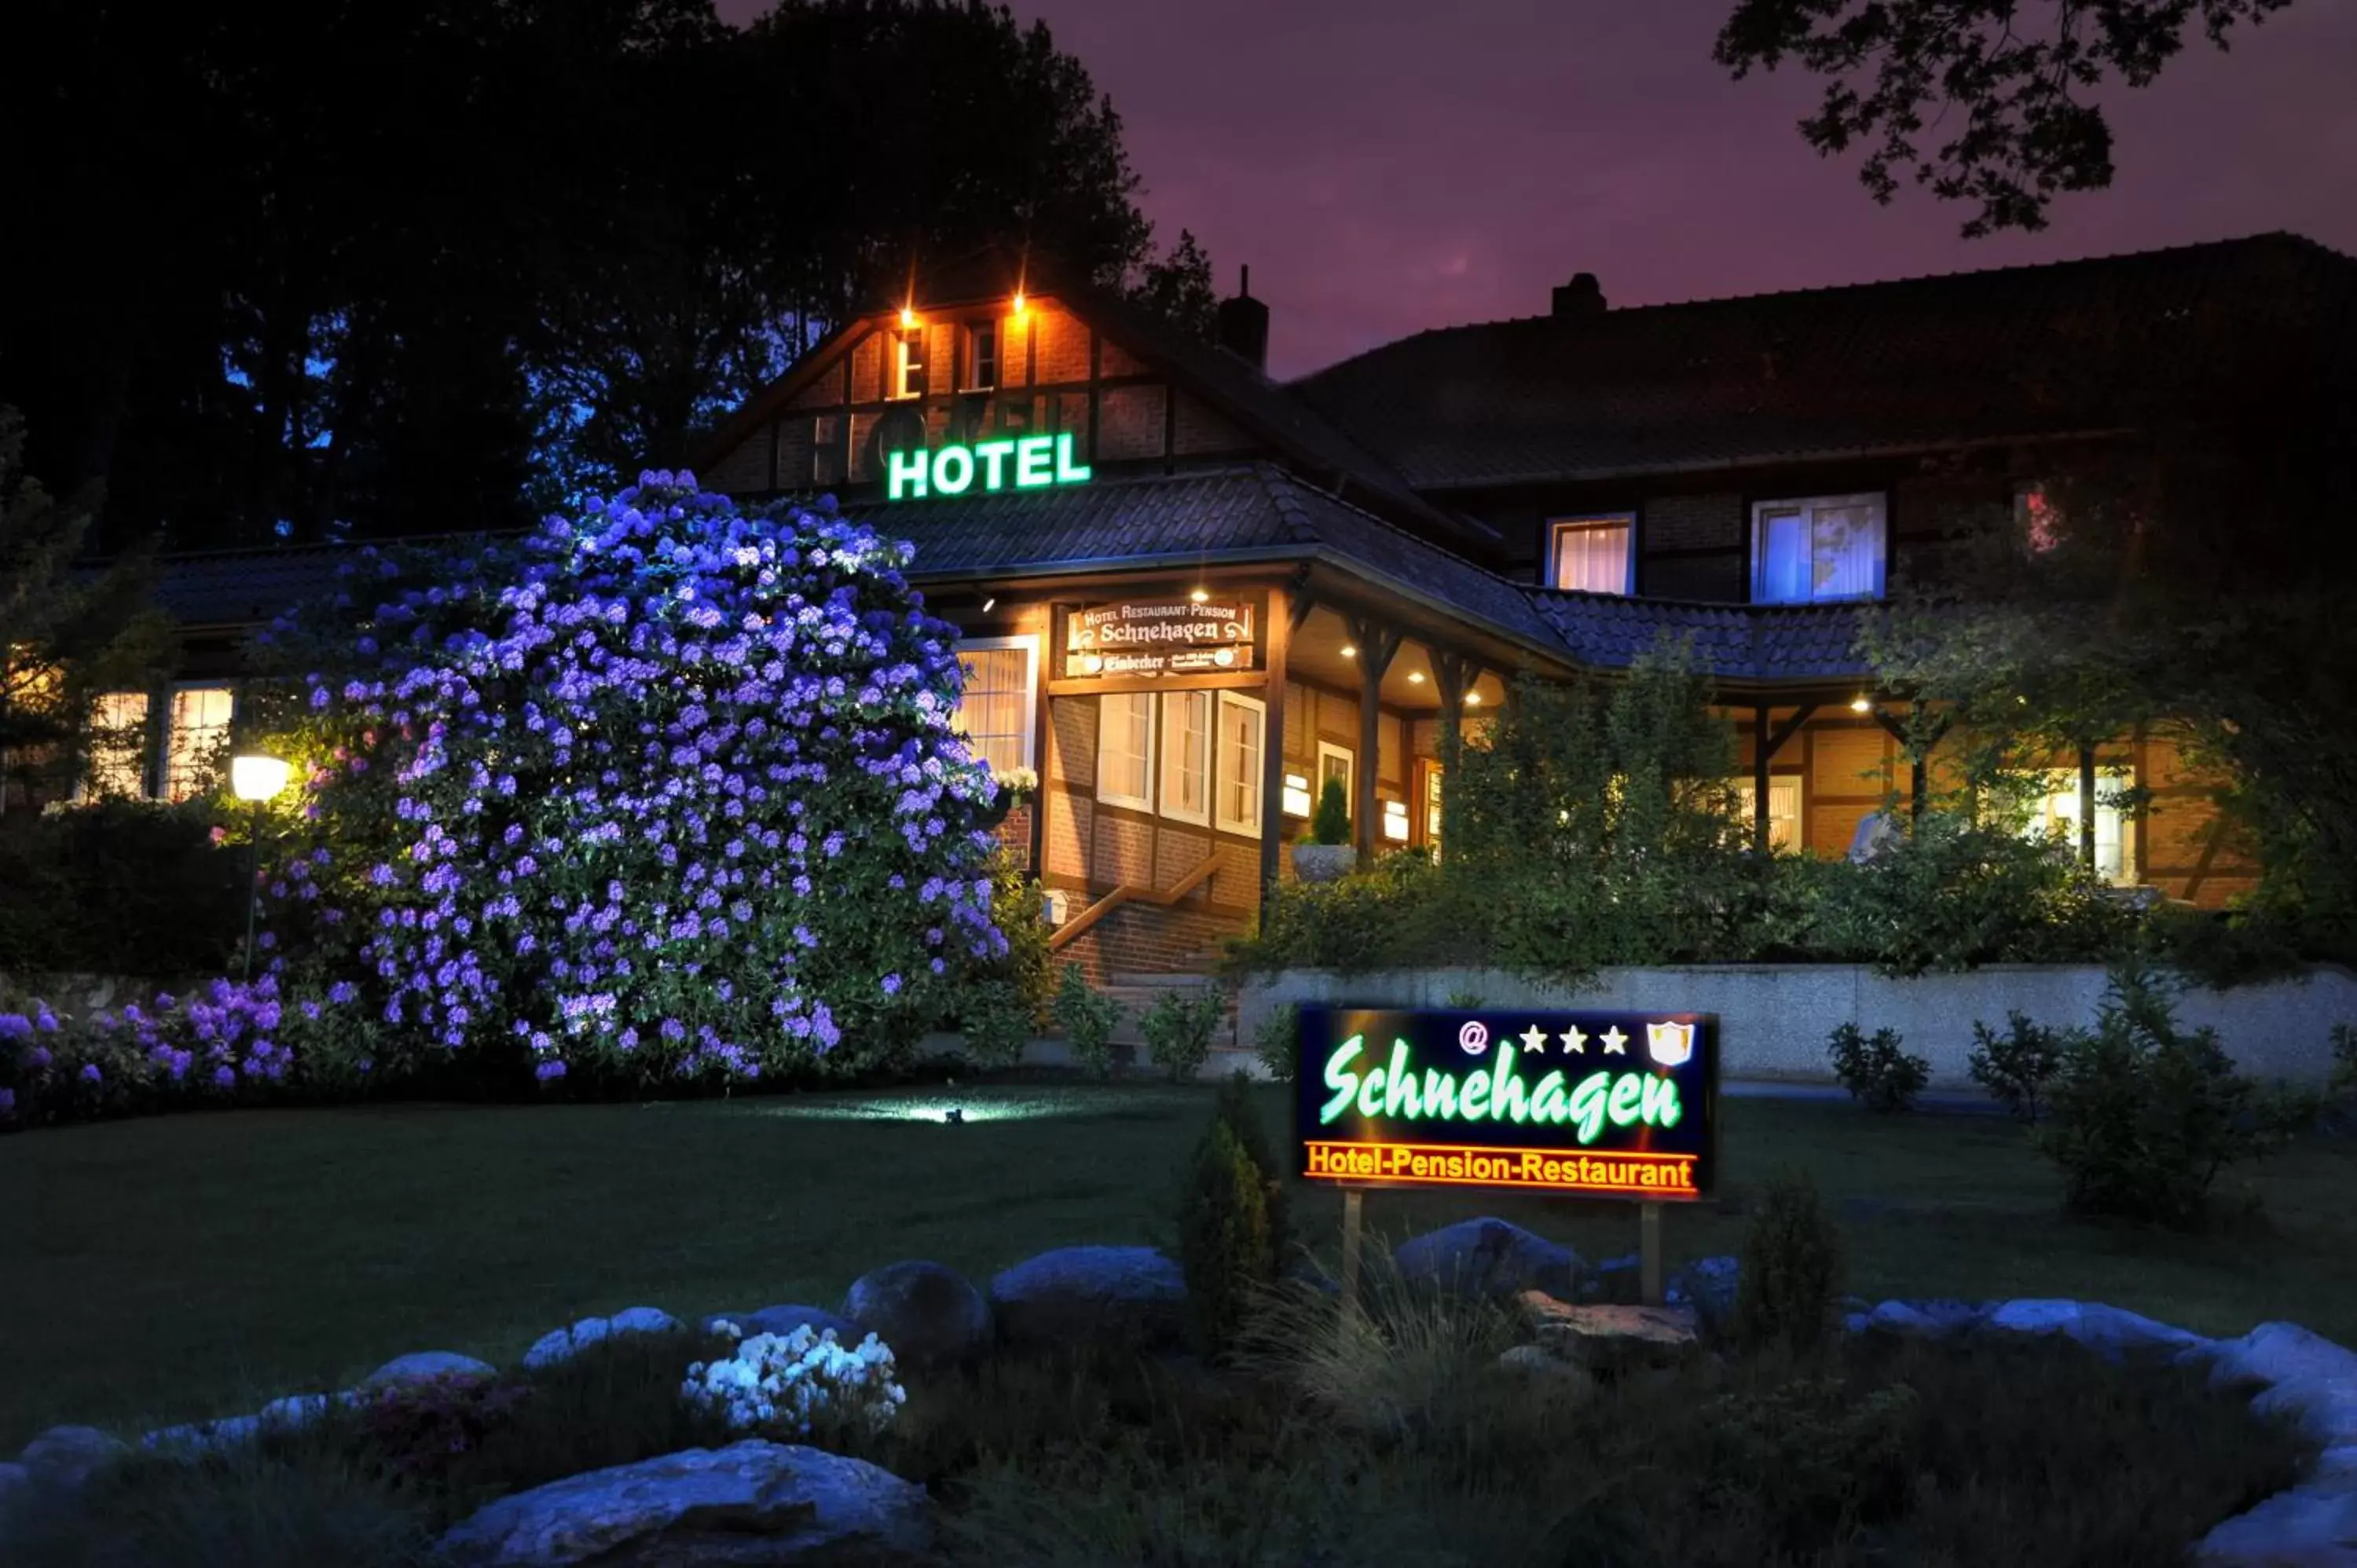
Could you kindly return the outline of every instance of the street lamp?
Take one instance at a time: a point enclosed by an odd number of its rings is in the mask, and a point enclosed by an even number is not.
[[[244,950],[244,978],[250,982],[253,968],[260,874],[260,848],[267,802],[285,787],[291,766],[283,759],[260,753],[233,756],[231,765],[231,789],[236,798],[254,807],[248,897],[248,915]]]

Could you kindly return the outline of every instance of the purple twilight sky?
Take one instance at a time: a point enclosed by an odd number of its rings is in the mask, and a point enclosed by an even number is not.
[[[1272,311],[1271,371],[1287,377],[1424,328],[1544,313],[1551,285],[1592,270],[1616,306],[2075,258],[2287,229],[2357,253],[2357,3],[2300,0],[2221,53],[2197,41],[2147,90],[2111,96],[2117,179],[2108,191],[2062,199],[2044,233],[1966,242],[1957,232],[1969,209],[1909,191],[1878,209],[1846,161],[1819,159],[1793,128],[1819,89],[1792,68],[1735,83],[1709,58],[1730,0],[1015,0],[1018,16],[1046,18],[1060,46],[1080,57],[1122,115],[1146,209],[1166,240],[1190,227],[1211,252],[1225,294],[1244,263]],[[723,16],[740,21],[764,7],[759,0],[720,0]]]

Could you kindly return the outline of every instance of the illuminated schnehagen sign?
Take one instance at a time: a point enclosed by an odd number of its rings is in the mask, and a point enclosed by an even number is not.
[[[888,501],[929,497],[1034,489],[1082,483],[1092,478],[1092,468],[1076,461],[1071,432],[941,446],[931,450],[897,450],[885,453]]]
[[[1361,1010],[1306,1005],[1301,1012],[1296,1084],[1300,1172],[1308,1178],[1354,1186],[1504,1187],[1655,1201],[1696,1200],[1710,1192],[1716,1175],[1717,1020],[1709,1015]]]

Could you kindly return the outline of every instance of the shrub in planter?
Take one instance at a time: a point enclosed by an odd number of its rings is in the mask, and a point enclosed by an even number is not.
[[[1267,1208],[1268,1178],[1225,1115],[1214,1114],[1188,1166],[1178,1211],[1179,1261],[1186,1283],[1189,1332],[1198,1351],[1208,1358],[1224,1358],[1235,1346],[1261,1294],[1275,1285],[1276,1256]]]
[[[1854,1098],[1879,1114],[1908,1112],[1929,1079],[1929,1063],[1925,1058],[1902,1052],[1900,1033],[1886,1026],[1867,1037],[1853,1021],[1837,1026],[1829,1037],[1828,1052],[1835,1075]]]
[[[1065,1034],[1075,1060],[1099,1079],[1110,1077],[1115,1064],[1112,1036],[1119,1023],[1124,1010],[1119,1003],[1091,987],[1080,964],[1066,964],[1053,1006],[1056,1020]]]
[[[1830,1328],[1842,1290],[1843,1253],[1839,1236],[1823,1208],[1813,1181],[1803,1172],[1785,1172],[1769,1180],[1742,1251],[1730,1330],[1738,1343],[1749,1348],[1779,1344],[1799,1354],[1815,1346]]]
[[[1174,1082],[1190,1079],[1208,1058],[1213,1036],[1225,1013],[1224,1000],[1217,990],[1208,987],[1166,990],[1157,994],[1140,1019],[1140,1030],[1151,1062],[1164,1069]]]
[[[2041,1097],[2060,1069],[2067,1040],[2063,1031],[2036,1025],[2018,1010],[2008,1011],[2007,1033],[2000,1036],[1978,1020],[1974,1025],[1975,1042],[1968,1059],[1969,1075],[2017,1118],[2034,1127],[2040,1120]]]
[[[2253,1081],[2237,1073],[2213,1030],[2179,1028],[2172,984],[2147,965],[2131,961],[2114,969],[2094,1027],[2068,1036],[2038,1145],[2064,1173],[2064,1206],[2072,1213],[2146,1221],[2182,1230],[2202,1220],[2216,1176],[2230,1164],[2264,1153],[2300,1119],[2298,1108],[2264,1097]]]
[[[1272,1007],[1254,1032],[1254,1052],[1273,1079],[1282,1082],[1293,1081],[1298,1051],[1299,1004],[1288,1003]]]

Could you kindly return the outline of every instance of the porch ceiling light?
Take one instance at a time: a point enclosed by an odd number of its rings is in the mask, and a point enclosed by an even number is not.
[[[1012,299],[1012,314],[1017,317],[1023,316],[1027,308],[1026,294],[1019,288],[1015,293]]]
[[[1207,601],[1210,596],[1206,589],[1199,586],[1191,590],[1189,596],[1191,603],[1201,604]]]
[[[994,609],[996,602],[995,596],[986,596],[983,602],[981,608],[983,614],[988,614]]]
[[[1469,691],[1465,693],[1463,700],[1467,706],[1479,706],[1483,699],[1477,691]]]
[[[1340,650],[1341,658],[1355,658],[1358,652],[1354,646],[1346,644]]]
[[[1851,699],[1849,706],[1853,712],[1863,714],[1870,712],[1873,706],[1871,698],[1862,693]]]
[[[904,306],[899,313],[899,324],[903,329],[913,328],[916,324],[916,317],[911,306]]]
[[[1411,683],[1421,683],[1426,679],[1423,671],[1411,671],[1408,675],[1408,679]]]

